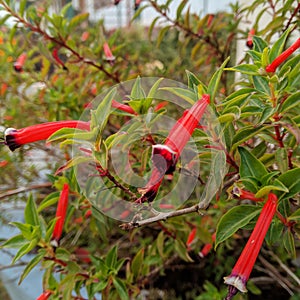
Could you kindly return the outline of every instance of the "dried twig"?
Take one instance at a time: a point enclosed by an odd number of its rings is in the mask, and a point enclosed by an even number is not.
[[[163,213],[159,213],[156,215],[152,217],[142,220],[138,220],[134,219],[134,220],[128,223],[121,224],[120,227],[125,230],[130,230],[134,228],[140,227],[154,223],[160,221],[164,221],[170,218],[187,214],[196,212],[197,213],[203,215],[203,213],[199,211],[205,208],[203,207],[202,207],[198,204],[195,205],[187,208],[185,208],[174,211]]]
[[[50,187],[52,186],[52,184],[51,182],[47,182],[47,183],[33,185],[26,187],[22,187],[15,189],[6,191],[6,192],[0,194],[0,200],[10,196],[15,195],[21,193],[27,192],[31,190],[40,189]]]

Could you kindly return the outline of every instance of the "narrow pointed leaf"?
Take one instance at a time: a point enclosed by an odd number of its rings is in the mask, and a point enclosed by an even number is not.
[[[246,225],[255,217],[261,212],[260,208],[255,206],[245,205],[242,205],[231,208],[226,214],[222,216],[217,226],[216,234],[216,238],[215,249],[221,243],[230,237],[238,230]]]

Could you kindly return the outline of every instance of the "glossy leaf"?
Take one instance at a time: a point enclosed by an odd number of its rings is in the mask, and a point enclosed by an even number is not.
[[[133,259],[131,264],[131,268],[134,278],[138,278],[138,277],[140,274],[143,267],[144,257],[145,248],[141,248],[137,253]]]
[[[230,71],[234,71],[239,72],[243,74],[252,75],[259,75],[258,71],[259,71],[258,67],[256,65],[250,64],[245,64],[241,65],[238,65],[230,68],[226,68],[226,70]]]
[[[217,226],[216,232],[216,236],[215,249],[216,249],[218,245],[230,237],[238,230],[246,225],[255,217],[260,213],[260,208],[255,206],[245,205],[241,205],[232,208],[225,214],[221,218]]]
[[[211,103],[213,103],[215,98],[221,77],[225,67],[230,59],[230,57],[228,57],[222,64],[218,70],[214,73],[208,85],[207,92],[210,95]]]
[[[296,168],[291,170],[290,170],[283,174],[278,177],[278,180],[284,184],[289,190],[289,192],[285,193],[281,199],[287,199],[292,197],[295,195],[300,193],[300,168]]]
[[[253,177],[259,180],[268,173],[264,165],[253,155],[246,148],[240,147],[238,149],[241,159],[240,170],[240,174],[242,178],[245,177]]]
[[[24,214],[25,222],[28,224],[35,226],[40,226],[40,223],[36,205],[32,195],[30,195],[27,201],[26,208],[25,206]]]
[[[27,264],[20,277],[18,284],[21,284],[22,282],[34,267],[41,262],[43,258],[46,254],[46,249],[40,249],[39,253]]]

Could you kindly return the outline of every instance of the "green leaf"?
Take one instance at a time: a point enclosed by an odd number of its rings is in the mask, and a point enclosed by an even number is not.
[[[38,212],[39,213],[46,208],[57,203],[57,202],[59,198],[60,192],[54,192],[46,196],[40,204],[37,210]]]
[[[199,207],[204,207],[206,208],[222,184],[225,175],[227,171],[226,160],[226,156],[224,151],[218,151],[214,153],[212,151],[213,159],[211,165],[211,172],[209,177],[206,183],[205,189],[201,196],[199,200]]]
[[[279,169],[281,173],[286,173],[284,172],[288,171],[288,153],[286,149],[287,148],[278,148],[275,153],[275,159],[277,163]]]
[[[149,5],[142,5],[142,7],[141,5],[137,11],[136,11],[134,15],[131,19],[130,21],[131,23],[138,18],[141,14],[143,10],[149,7]]]
[[[280,55],[283,51],[288,35],[289,35],[292,28],[290,27],[282,34],[280,38],[276,40],[271,49],[269,53],[269,58],[270,62],[271,62]]]
[[[260,92],[269,96],[270,96],[270,89],[268,80],[264,77],[260,76],[253,76],[253,82],[255,89],[256,89]]]
[[[217,226],[216,233],[216,237],[215,250],[218,245],[230,237],[238,230],[246,225],[255,217],[259,214],[261,210],[259,207],[250,205],[242,205],[231,208],[226,214],[224,214],[221,218]]]
[[[272,191],[276,191],[274,190],[286,192],[290,191],[280,182],[281,181],[276,180],[273,185],[269,185],[265,186],[258,191],[255,195],[255,197],[260,198],[268,194]]]
[[[234,71],[239,72],[243,74],[254,75],[259,75],[259,69],[256,65],[248,64],[242,64],[244,65],[239,65],[229,68],[225,68],[225,70],[230,71]]]
[[[89,132],[80,129],[70,128],[62,128],[53,133],[47,140],[48,142],[52,142],[61,140],[66,139],[71,139],[75,140],[76,139],[82,141],[93,141],[95,135],[93,131],[87,131]]]
[[[282,198],[282,200],[290,198],[299,193],[300,193],[300,168],[297,168],[290,170],[276,178],[288,188],[289,192],[284,194]]]
[[[294,237],[290,230],[287,230],[283,235],[283,244],[288,253],[290,254],[293,259],[296,258],[296,251],[295,246]]]
[[[14,236],[7,240],[2,244],[1,243],[0,248],[19,248],[21,247],[28,242],[24,237],[22,234],[21,234]]]
[[[98,135],[101,135],[107,123],[111,110],[111,105],[112,101],[115,96],[117,91],[116,88],[111,88],[107,94],[101,102],[96,109],[91,111],[91,128],[97,128],[98,130]]]
[[[188,0],[182,0],[180,4],[177,9],[176,16],[176,18],[178,21],[181,16],[181,14],[184,8],[188,2]]]
[[[117,291],[119,295],[121,300],[128,300],[130,299],[125,285],[121,279],[113,277],[115,278],[111,279],[113,280],[113,284]]]
[[[158,48],[166,34],[172,27],[171,25],[169,26],[167,26],[160,30],[160,31],[157,38],[156,43],[156,45]]]
[[[159,16],[157,16],[152,22],[149,28],[148,33],[148,37],[150,41],[152,34],[153,30],[155,27],[155,25],[157,22],[161,17]],[[146,8],[146,5],[145,6]]]
[[[24,214],[25,222],[28,224],[35,226],[40,226],[40,223],[36,205],[35,201],[33,199],[32,195],[30,195],[27,201],[26,208],[25,206]]]
[[[21,232],[25,239],[30,240],[35,236],[37,231],[40,227],[38,226],[33,226],[29,224],[25,224],[18,222],[13,222],[9,223],[17,227]]]
[[[246,126],[237,131],[236,135],[233,137],[232,144],[232,150],[235,150],[238,146],[251,138],[256,135],[263,130],[266,129],[266,125],[265,127],[261,126],[254,127],[253,125],[249,125],[251,126]]]
[[[131,268],[133,275],[135,279],[139,277],[140,274],[142,269],[143,269],[144,255],[145,249],[143,248],[141,248],[137,253],[133,259],[131,264]]]
[[[173,94],[180,97],[181,98],[185,100],[189,103],[193,105],[198,99],[198,95],[191,89],[180,88],[174,87],[165,87],[163,88],[159,88],[162,90],[168,91]]]
[[[47,253],[46,249],[40,249],[38,254],[35,255],[33,259],[29,262],[23,271],[20,277],[18,284],[20,285],[22,282],[30,272],[43,258],[46,254]]]
[[[274,115],[274,114],[277,110],[277,108],[269,107],[271,106],[266,106],[263,110],[260,117],[258,122],[256,126],[259,125],[261,125],[267,120]]]
[[[24,12],[26,7],[27,1],[28,0],[21,0],[19,6],[20,4],[19,12],[19,14],[22,18],[24,16]]]
[[[73,17],[70,21],[69,26],[69,30],[71,31],[75,29],[75,27],[76,27],[81,24],[89,18],[89,13],[82,13],[80,14],[79,14]]]
[[[259,180],[268,173],[264,165],[250,152],[246,149],[242,147],[239,147],[238,150],[241,158],[240,169],[240,174],[241,178],[246,177],[253,177]]]
[[[288,217],[288,220],[299,221],[300,219],[300,208],[298,209]]]
[[[189,255],[187,251],[186,245],[184,244],[182,240],[178,239],[176,239],[174,244],[176,253],[178,254],[180,258],[187,262],[193,262],[193,260]]]
[[[66,16],[68,12],[68,11],[72,6],[72,2],[67,3],[65,6],[63,6],[60,12],[62,16]]]
[[[208,85],[207,92],[210,96],[211,102],[212,104],[214,101],[215,95],[216,95],[219,84],[221,77],[221,76],[226,65],[230,59],[230,57],[228,57],[222,64],[218,70],[214,73]]]
[[[159,88],[160,83],[165,79],[163,78],[158,79],[156,82],[155,82],[151,88],[148,93],[147,98],[152,99],[154,99],[156,96],[156,94]]]
[[[280,109],[280,112],[283,113],[290,110],[296,108],[294,107],[299,107],[300,103],[300,92],[297,92],[291,95],[285,100]]]
[[[265,48],[269,46],[268,45],[267,42],[262,39],[262,38],[257,36],[253,36],[253,42],[254,46],[253,50],[258,51],[256,52],[262,53]]]
[[[225,114],[224,114],[218,117],[218,122],[221,123],[232,122],[236,119],[236,115],[233,113],[227,113]]]
[[[27,254],[37,246],[38,242],[38,240],[37,239],[33,239],[33,240],[23,245],[19,250],[15,256],[12,261],[12,265],[13,264],[22,257]]]
[[[115,265],[117,261],[117,246],[114,246],[108,253],[106,256],[105,261],[105,263],[109,268],[114,269]]]
[[[260,185],[257,179],[256,181],[256,178],[250,177],[244,177],[246,178],[242,178],[241,180],[246,189],[253,193],[256,193],[257,192]]]

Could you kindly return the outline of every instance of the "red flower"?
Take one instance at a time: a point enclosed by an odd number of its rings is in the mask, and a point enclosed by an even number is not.
[[[206,243],[198,254],[201,257],[199,258],[203,258],[208,255],[211,249],[212,249],[213,243]],[[213,233],[212,236],[212,242],[214,242],[216,237],[216,233]]]
[[[128,113],[137,115],[137,113],[128,105],[120,103],[117,101],[113,99],[112,102],[112,107],[123,111]]]
[[[44,292],[35,300],[46,300],[51,296],[52,292],[48,290]]]
[[[266,202],[263,207],[254,229],[249,239],[233,269],[230,275],[224,278],[225,283],[229,285],[229,289],[228,294],[225,300],[229,300],[239,291],[243,292],[247,292],[246,284],[251,273],[257,257],[261,248],[263,242],[266,234],[268,230],[276,210],[278,200],[276,194],[270,193]]]
[[[241,200],[247,199],[255,202],[259,202],[263,201],[263,198],[259,198],[255,197],[255,194],[246,190],[241,189],[238,187],[234,187],[232,191],[232,194],[234,198],[237,198]]]
[[[134,10],[137,10],[139,7],[141,3],[141,0],[135,0],[134,5]]]
[[[17,130],[18,129],[10,128],[6,129],[5,134],[5,143],[9,148],[11,152],[25,144],[48,139],[52,134],[60,129],[65,128],[76,128],[84,130],[90,130],[90,126],[89,122],[77,121],[71,120],[73,121],[64,121],[50,122],[34,125]]]
[[[246,44],[250,49],[253,47],[253,37],[255,34],[255,29],[253,28],[249,31]]]
[[[195,239],[196,235],[197,229],[195,226],[190,232],[187,239],[186,244],[187,249],[190,250],[191,246],[191,245]]]
[[[24,53],[19,56],[14,64],[14,67],[15,71],[20,72],[24,71],[23,70],[23,67],[27,57],[26,53]]]
[[[60,58],[58,53],[58,49],[56,48],[54,48],[52,52],[52,55],[56,62],[60,65],[61,65],[64,70],[68,70],[64,63]]]
[[[293,44],[276,58],[275,58],[273,62],[266,67],[266,71],[269,72],[274,73],[279,65],[283,63],[288,57],[300,47],[300,38],[298,38],[294,44]]]
[[[185,111],[183,115],[176,123],[171,130],[164,144],[154,145],[152,149],[152,155],[153,169],[149,180],[145,187],[139,189],[139,192],[143,194],[136,202],[141,203],[147,201],[152,201],[155,197],[165,174],[172,174],[176,168],[176,164],[186,144],[190,138],[195,128],[197,128],[200,120],[205,111],[210,99],[209,95],[205,94],[202,98],[195,103],[190,109]]]
[[[68,206],[69,185],[68,184],[64,184],[62,192],[61,192],[57,207],[56,216],[57,219],[55,225],[52,235],[51,245],[55,247],[58,247],[58,243],[61,237],[61,236],[63,229],[66,215]]]
[[[106,60],[112,63],[115,59],[115,56],[113,56],[112,52],[107,42],[106,41],[103,45],[103,47],[105,58]]]

